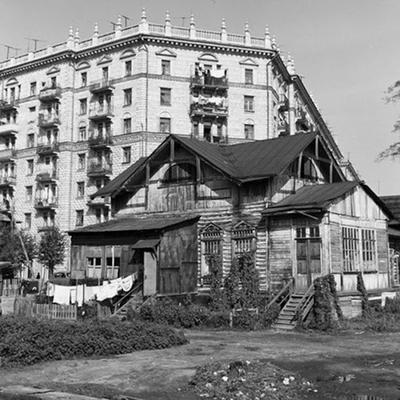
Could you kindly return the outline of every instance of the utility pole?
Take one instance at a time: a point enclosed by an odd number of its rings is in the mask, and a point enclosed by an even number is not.
[[[35,38],[31,38],[27,37],[24,39],[28,40],[28,44],[27,49],[28,53],[30,50],[30,42],[32,41],[34,45],[34,51],[37,51],[38,43],[43,42],[47,42],[44,40],[39,39]]]
[[[128,22],[130,19],[130,17],[123,15],[120,16],[124,19],[124,27],[127,27],[128,26]]]
[[[111,25],[112,23],[112,28],[114,32],[116,29],[116,25],[118,24],[114,23],[116,22],[110,21],[109,21]]]

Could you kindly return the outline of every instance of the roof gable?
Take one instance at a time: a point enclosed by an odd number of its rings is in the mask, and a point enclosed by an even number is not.
[[[258,64],[251,58],[246,58],[246,59],[239,61],[239,64],[248,66],[257,67],[260,65]]]
[[[108,63],[112,61],[112,58],[111,57],[107,55],[104,55],[98,60],[97,65],[100,65]]]
[[[167,48],[165,48],[161,50],[156,52],[155,54],[159,56],[166,57],[177,57],[177,54],[171,50]]]
[[[55,66],[52,67],[48,70],[46,74],[49,75],[53,74],[58,73],[60,72],[60,68],[59,68]]]

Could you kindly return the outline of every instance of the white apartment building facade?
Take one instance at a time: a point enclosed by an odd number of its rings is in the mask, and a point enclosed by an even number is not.
[[[323,119],[295,70],[293,60],[283,61],[276,46],[267,29],[263,38],[252,37],[247,25],[242,35],[228,33],[224,21],[219,32],[198,30],[192,17],[189,27],[173,27],[168,14],[163,25],[148,23],[144,11],[139,24],[123,28],[120,18],[113,32],[101,36],[96,26],[92,38],[83,41],[71,29],[66,42],[20,56],[0,63],[1,102],[0,107],[0,202],[2,212],[7,213],[25,229],[37,235],[56,224],[66,232],[79,226],[106,221],[111,215],[108,199],[92,201],[90,196],[140,157],[149,154],[171,132],[213,142],[233,143],[243,140],[258,140],[307,131],[318,131],[326,138],[338,161],[342,162],[342,157]]]

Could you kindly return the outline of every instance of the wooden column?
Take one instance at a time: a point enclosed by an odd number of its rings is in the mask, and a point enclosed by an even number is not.
[[[150,172],[150,162],[147,162],[146,166],[146,170],[145,187],[145,197],[146,209],[148,209],[149,203],[148,205],[149,199],[149,193],[148,195],[149,190]]]
[[[170,163],[174,162],[175,156],[175,143],[173,139],[170,142],[170,160],[169,158]]]
[[[329,168],[329,182],[332,183],[333,183],[333,163],[331,160]]]
[[[298,166],[297,177],[300,178],[301,176],[301,167],[303,155],[303,152],[301,152],[299,156],[298,162]]]

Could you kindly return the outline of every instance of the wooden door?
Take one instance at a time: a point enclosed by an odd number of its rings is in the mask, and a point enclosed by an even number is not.
[[[144,275],[143,296],[150,296],[156,294],[157,290],[157,262],[156,257],[154,252],[150,250],[144,250]]]
[[[296,291],[306,291],[315,279],[321,275],[321,239],[316,239],[308,238],[306,239],[297,239],[296,243],[297,257],[297,273],[295,285],[296,285]]]

